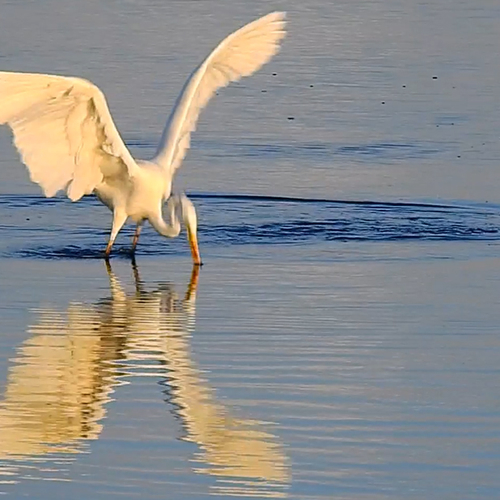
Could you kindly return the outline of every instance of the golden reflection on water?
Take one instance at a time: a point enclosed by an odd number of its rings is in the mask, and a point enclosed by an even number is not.
[[[134,293],[126,292],[108,265],[111,295],[95,304],[71,303],[65,313],[40,309],[38,322],[29,328],[30,337],[20,347],[9,371],[4,397],[0,407],[0,482],[16,482],[15,463],[28,460],[37,464],[64,463],[63,459],[88,450],[90,440],[99,438],[106,413],[106,404],[117,387],[133,376],[148,376],[162,380],[171,410],[180,417],[185,430],[185,440],[196,443],[200,449],[193,460],[195,472],[214,476],[217,480],[211,492],[218,495],[251,496],[284,498],[289,476],[286,456],[274,436],[258,421],[232,417],[226,406],[217,401],[215,392],[201,376],[191,357],[189,339],[194,327],[199,268],[194,268],[184,297],[180,298],[169,283],[147,292],[134,263]]]

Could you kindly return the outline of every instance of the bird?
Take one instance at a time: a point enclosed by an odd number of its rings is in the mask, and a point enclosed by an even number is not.
[[[121,137],[114,123],[103,92],[96,85],[83,78],[31,73],[0,72],[0,125],[7,124],[12,130],[14,143],[20,154],[22,162],[27,166],[32,181],[40,185],[46,197],[52,197],[63,190],[71,201],[78,201],[85,195],[93,194],[112,211],[112,228],[104,254],[105,260],[109,259],[115,239],[127,220],[134,221],[136,228],[132,243],[132,256],[136,249],[143,223],[147,220],[159,234],[171,238],[178,236],[181,230],[180,219],[185,225],[194,265],[202,265],[197,238],[197,216],[195,207],[184,193],[172,193],[173,179],[186,154],[201,111],[217,90],[254,73],[270,60],[280,50],[280,43],[286,33],[286,12],[272,12],[242,27],[225,38],[189,76],[174,106],[165,126],[155,156],[146,160],[134,159]],[[167,206],[168,222],[163,217],[164,202]]]

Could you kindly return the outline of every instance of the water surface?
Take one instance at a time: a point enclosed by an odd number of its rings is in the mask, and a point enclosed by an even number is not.
[[[155,498],[419,499],[492,499],[500,495],[499,335],[500,241],[499,99],[498,6],[491,0],[475,2],[345,1],[340,2],[280,0],[271,7],[265,2],[117,2],[99,3],[54,0],[25,4],[0,0],[0,66],[4,69],[72,74],[89,78],[103,88],[120,131],[136,156],[152,155],[170,106],[187,76],[210,48],[232,29],[274,8],[289,11],[290,33],[279,56],[255,76],[220,92],[204,113],[177,181],[198,206],[203,269],[192,269],[185,236],[168,242],[146,226],[133,264],[129,254],[133,226],[123,229],[109,267],[101,259],[111,223],[109,211],[90,196],[73,205],[62,196],[44,200],[18,160],[7,128],[0,131],[0,491],[7,498]]]

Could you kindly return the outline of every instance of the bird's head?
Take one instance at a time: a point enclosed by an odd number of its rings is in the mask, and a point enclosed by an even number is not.
[[[186,228],[188,240],[190,247],[194,264],[201,267],[202,263],[199,251],[197,239],[197,216],[195,208],[191,201],[183,194],[175,194],[170,197],[168,203],[169,209],[174,216],[171,220],[178,220],[180,211],[180,216]]]

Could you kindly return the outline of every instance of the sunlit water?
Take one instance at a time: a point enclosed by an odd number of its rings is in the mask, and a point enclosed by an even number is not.
[[[500,336],[500,186],[498,6],[494,1],[417,3],[408,0],[328,2],[200,2],[71,2],[15,3],[0,0],[0,67],[12,70],[58,72],[88,77],[103,87],[118,125],[131,149],[140,157],[152,154],[169,108],[186,77],[211,46],[237,26],[274,8],[289,11],[290,31],[282,53],[258,75],[222,91],[204,113],[177,183],[198,207],[200,249],[206,265],[193,271],[185,236],[167,242],[146,226],[133,264],[129,254],[133,226],[120,232],[110,268],[101,260],[110,225],[110,213],[91,196],[74,205],[62,196],[47,201],[29,181],[3,128],[0,139],[0,493],[10,498],[63,499],[176,498],[401,499],[490,499],[500,497]]]

